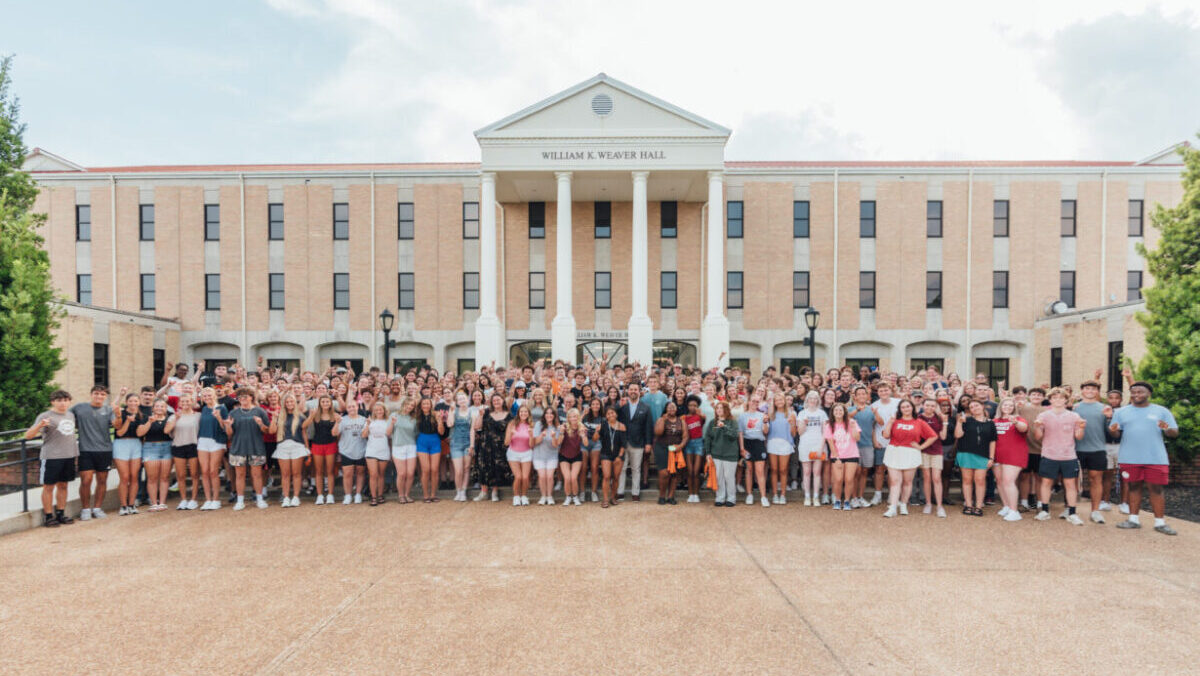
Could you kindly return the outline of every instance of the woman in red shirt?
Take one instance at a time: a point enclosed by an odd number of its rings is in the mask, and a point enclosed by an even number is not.
[[[705,416],[700,413],[700,399],[692,394],[686,398],[686,407],[687,413],[682,417],[687,435],[685,443],[685,458],[687,465],[687,485],[689,492],[688,503],[699,503],[700,476],[704,469],[705,461],[702,438],[704,430]]]
[[[997,434],[994,470],[1003,506],[999,513],[1006,521],[1020,521],[1019,492],[1016,483],[1019,476],[1026,466],[1029,452],[1027,440],[1025,434],[1028,428],[1027,421],[1016,414],[1015,401],[1011,398],[1006,398],[1001,401],[994,422]]]
[[[899,402],[896,416],[882,432],[889,444],[884,454],[884,463],[888,469],[889,483],[889,506],[883,517],[890,518],[896,516],[898,509],[900,514],[907,515],[907,504],[911,495],[913,481],[916,471],[922,465],[922,452],[931,444],[938,440],[938,435],[923,421],[916,417],[914,404],[908,399],[904,399]]]

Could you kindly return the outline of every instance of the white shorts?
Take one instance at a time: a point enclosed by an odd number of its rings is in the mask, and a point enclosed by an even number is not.
[[[527,463],[533,461],[533,452],[532,450],[520,452],[509,449],[506,453],[507,462]]]
[[[286,439],[278,443],[274,455],[275,460],[295,460],[307,457],[310,453],[308,449],[301,443],[291,439]]]
[[[535,451],[533,457],[534,470],[552,470],[558,468],[558,453],[556,448],[551,453],[543,452],[539,452]]]
[[[391,450],[393,459],[398,460],[408,460],[416,458],[417,448],[415,444],[399,446],[393,446]]]
[[[1109,470],[1113,470],[1117,468],[1118,462],[1119,444],[1105,444],[1105,450],[1107,458],[1107,467]]]
[[[787,440],[776,438],[767,440],[767,451],[769,455],[786,456],[791,455],[794,450],[792,443]]]
[[[915,469],[922,466],[922,452],[916,448],[890,445],[886,449],[884,456],[884,463],[889,469],[904,470]]]
[[[210,438],[199,438],[197,441],[197,450],[203,452],[211,452],[222,451],[226,448],[225,444],[220,443]]]

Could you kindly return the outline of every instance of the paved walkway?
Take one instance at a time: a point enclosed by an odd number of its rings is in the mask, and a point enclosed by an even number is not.
[[[848,513],[798,506],[715,508],[710,504],[663,507],[643,502],[602,510],[598,505],[513,508],[510,503],[395,504],[379,507],[305,504],[297,509],[142,514],[0,537],[0,653],[13,673],[330,673],[550,674],[733,673],[1179,673],[1196,670],[1200,628],[1200,524],[1174,521],[1179,537],[1059,521],[1004,524],[997,518],[911,516],[885,521],[879,508]]]

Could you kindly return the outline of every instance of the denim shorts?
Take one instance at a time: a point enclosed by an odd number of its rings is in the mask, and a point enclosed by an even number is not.
[[[468,456],[469,441],[457,441],[451,438],[450,447],[450,457],[453,459],[460,459]]]
[[[113,441],[113,456],[114,460],[119,460],[126,461],[134,459],[141,459],[143,454],[142,443],[140,439],[132,438],[120,438]]]
[[[171,442],[143,442],[142,447],[142,457],[143,461],[152,461],[171,460]]]
[[[692,439],[687,442],[684,450],[686,455],[704,455],[703,439]]]

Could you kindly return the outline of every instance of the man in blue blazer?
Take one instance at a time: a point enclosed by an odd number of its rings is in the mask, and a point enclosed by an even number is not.
[[[648,403],[641,399],[641,386],[635,382],[627,386],[626,393],[628,401],[619,407],[619,420],[626,426],[626,441],[627,445],[626,462],[627,468],[632,474],[632,501],[640,501],[641,466],[644,454],[652,452],[654,433],[654,423],[653,414]],[[623,470],[618,481],[617,496],[623,496],[625,491],[626,474]]]

